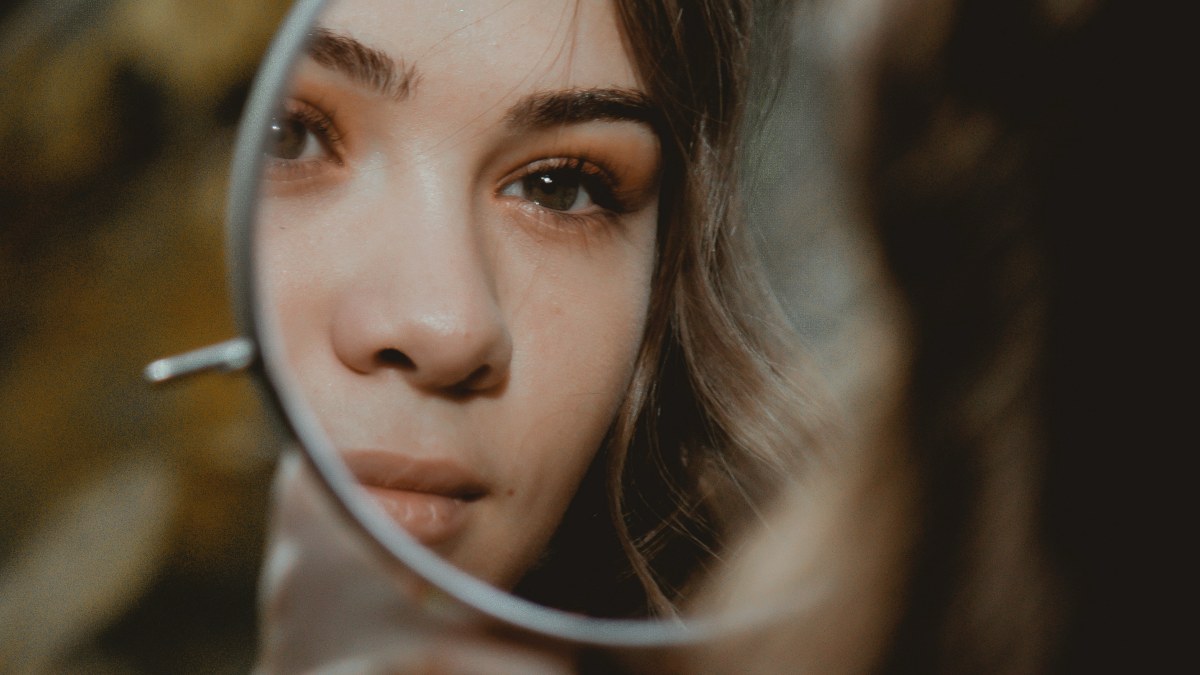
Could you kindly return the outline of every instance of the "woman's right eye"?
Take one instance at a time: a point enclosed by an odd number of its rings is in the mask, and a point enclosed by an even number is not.
[[[323,150],[320,142],[312,131],[300,120],[294,117],[272,119],[267,153],[272,157],[285,160],[302,160],[317,157]]]
[[[328,116],[313,107],[297,102],[291,102],[271,121],[265,152],[270,161],[267,168],[269,178],[275,180],[292,180],[312,177],[331,164],[340,166],[342,162],[339,150],[340,138],[332,121]]]

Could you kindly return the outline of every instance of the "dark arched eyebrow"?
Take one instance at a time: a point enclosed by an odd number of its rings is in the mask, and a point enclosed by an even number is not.
[[[631,89],[613,87],[609,88],[582,88],[537,92],[524,97],[510,107],[505,116],[506,123],[510,128],[536,129],[601,120],[642,122],[650,126],[658,134],[660,130],[660,111],[643,92]],[[341,73],[353,81],[383,96],[399,101],[409,96],[420,78],[415,68],[381,50],[369,46],[346,34],[319,27],[310,31],[307,54],[319,65]]]
[[[522,98],[509,109],[505,117],[507,125],[514,128],[541,128],[592,121],[634,121],[648,124],[657,133],[660,127],[658,109],[644,93],[636,90],[620,88],[588,88],[559,90],[534,93]]]
[[[383,96],[396,100],[402,100],[410,94],[419,78],[414,68],[380,50],[368,46],[348,35],[323,28],[315,28],[310,32],[307,50],[307,55],[320,65],[343,74],[351,80]]]

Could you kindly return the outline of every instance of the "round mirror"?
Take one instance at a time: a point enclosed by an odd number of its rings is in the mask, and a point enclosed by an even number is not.
[[[577,645],[663,649],[756,622],[782,609],[764,598],[735,606],[708,589],[732,570],[747,539],[760,533],[781,496],[815,487],[846,470],[834,449],[832,402],[762,273],[739,187],[746,161],[740,131],[753,108],[747,102],[749,16],[695,7],[675,16],[656,4],[636,2],[535,2],[409,3],[341,0],[297,3],[265,64],[244,122],[231,206],[235,269],[268,386],[321,482],[353,522],[384,553],[410,602],[429,591],[490,625]],[[240,340],[222,360],[251,355]]]

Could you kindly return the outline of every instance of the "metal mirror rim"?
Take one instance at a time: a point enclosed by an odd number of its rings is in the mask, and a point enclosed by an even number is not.
[[[279,362],[280,345],[261,300],[255,275],[254,234],[258,189],[268,126],[285,88],[293,61],[306,40],[310,27],[326,5],[326,0],[296,0],[271,43],[256,76],[239,125],[230,176],[227,210],[227,257],[235,316],[244,340],[251,342],[257,355],[250,368],[270,411],[294,437],[307,461],[347,522],[371,543],[392,566],[404,567],[469,609],[511,628],[584,646],[639,648],[661,648],[696,643],[759,624],[779,613],[779,608],[739,611],[692,618],[615,619],[588,617],[542,606],[493,587],[450,565],[386,519],[358,493],[353,475],[336,458],[332,445],[296,388],[289,384],[285,364]]]

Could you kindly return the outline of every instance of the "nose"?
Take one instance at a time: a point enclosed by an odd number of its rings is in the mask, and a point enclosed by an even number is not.
[[[481,307],[426,306],[405,308],[377,294],[361,291],[342,304],[332,326],[334,350],[339,360],[352,370],[361,374],[398,371],[415,387],[423,390],[456,394],[464,394],[492,389],[506,380],[511,359],[511,341],[503,321]],[[412,292],[419,294],[421,289],[415,287]]]
[[[512,338],[496,297],[489,270],[494,266],[477,254],[467,228],[430,227],[423,233],[408,229],[401,245],[370,247],[376,254],[371,262],[357,267],[335,308],[330,327],[334,352],[339,360],[352,371],[365,375],[399,373],[416,389],[455,397],[492,390],[507,381],[512,353]]]

